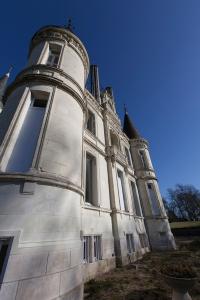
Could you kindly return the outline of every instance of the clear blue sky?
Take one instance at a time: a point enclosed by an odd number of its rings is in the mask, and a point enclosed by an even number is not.
[[[65,25],[69,16],[73,19],[76,33],[84,43],[88,51],[91,63],[99,65],[101,84],[102,88],[108,85],[113,86],[118,113],[123,117],[123,103],[126,103],[129,113],[143,137],[149,140],[152,159],[158,176],[162,194],[166,195],[166,189],[173,186],[177,183],[192,184],[200,189],[200,49],[200,0],[106,0],[56,0],[12,1],[8,0],[1,3],[1,13],[0,22],[1,28],[0,71],[1,75],[7,70],[10,64],[14,65],[11,81],[24,66],[27,58],[29,41],[36,30],[45,25],[52,24]]]

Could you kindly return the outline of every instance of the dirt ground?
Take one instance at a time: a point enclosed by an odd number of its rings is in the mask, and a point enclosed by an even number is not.
[[[171,252],[157,252],[147,254],[139,261],[132,265],[116,269],[102,276],[88,282],[85,286],[85,295],[84,299],[91,300],[171,300],[171,289],[166,284],[159,271],[164,262],[171,262],[175,264],[178,262],[186,262],[193,267],[197,271],[198,277],[197,282],[190,292],[190,294],[193,300],[200,300],[200,239],[198,243],[194,246],[190,246],[190,243],[186,243],[182,242],[179,250]]]

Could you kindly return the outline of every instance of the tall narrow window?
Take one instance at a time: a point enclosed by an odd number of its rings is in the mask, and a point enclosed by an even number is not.
[[[126,234],[126,238],[127,246],[128,253],[133,253],[135,250],[134,243],[133,234]]]
[[[124,184],[123,173],[119,170],[117,170],[117,174],[118,188],[119,199],[120,205],[120,209],[123,210],[127,210],[126,203],[126,199],[125,195]]]
[[[140,150],[139,152],[142,164],[142,165],[144,169],[148,168],[147,162],[146,159],[145,151],[144,150]]]
[[[126,159],[127,157],[128,164],[131,168],[132,166],[132,162],[129,149],[125,147]]]
[[[95,121],[95,116],[92,112],[88,110],[88,114],[87,127],[88,130],[95,135],[96,134]]]
[[[140,202],[137,190],[136,184],[132,181],[130,181],[131,192],[132,198],[133,209],[135,212],[137,216],[142,216],[141,208],[140,203]]]
[[[152,183],[149,183],[147,184],[149,197],[152,209],[153,216],[154,215],[160,215],[160,210],[157,197],[155,193],[155,191]]]
[[[86,179],[85,198],[85,202],[89,203],[93,205],[97,205],[97,200],[95,196],[96,184],[96,158],[91,155],[87,153],[86,156]]]
[[[27,110],[22,123],[16,140],[14,145],[8,162],[6,168],[6,172],[27,172],[31,168],[33,159],[37,144],[44,116],[47,103],[47,99],[39,98],[32,97],[31,100],[26,100],[31,102]]]
[[[97,262],[97,260],[101,260],[101,236],[99,235],[97,235],[93,237],[94,245],[94,258]]]
[[[89,236],[84,236],[83,239],[83,260],[85,263],[89,263],[91,259],[91,238],[93,237]]]
[[[47,65],[57,67],[58,65],[60,55],[61,51],[61,46],[56,44],[50,44],[49,47],[49,53],[47,61]]]
[[[143,248],[148,247],[148,243],[146,234],[144,233],[140,234],[139,233],[139,237],[141,248]]]
[[[11,245],[12,241],[12,238],[0,238],[0,283],[2,283],[8,259]]]

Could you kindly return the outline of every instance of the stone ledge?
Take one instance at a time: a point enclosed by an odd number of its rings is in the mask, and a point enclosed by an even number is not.
[[[55,186],[71,190],[81,195],[82,196],[84,196],[84,190],[80,187],[76,185],[62,177],[55,176],[50,174],[45,173],[5,173],[1,172],[3,173],[0,173],[0,182],[21,181],[37,182],[37,183],[46,185]]]

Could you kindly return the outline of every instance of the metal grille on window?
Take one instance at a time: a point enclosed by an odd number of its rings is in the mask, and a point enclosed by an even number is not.
[[[85,263],[89,263],[90,262],[90,258],[91,256],[90,254],[91,250],[90,252],[91,246],[91,237],[89,236],[84,236],[83,239],[83,260]]]
[[[126,234],[126,238],[127,246],[128,253],[133,253],[135,250],[134,243],[133,234]]]
[[[101,236],[97,236],[99,235],[93,237],[94,239],[94,259],[97,260],[101,260]]]

